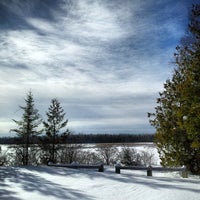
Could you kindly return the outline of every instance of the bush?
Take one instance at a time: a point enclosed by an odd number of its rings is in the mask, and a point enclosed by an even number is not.
[[[136,153],[138,152],[134,149],[129,147],[123,147],[122,150],[119,155],[120,161],[123,164],[127,166],[134,166],[141,165],[141,157],[139,153]]]

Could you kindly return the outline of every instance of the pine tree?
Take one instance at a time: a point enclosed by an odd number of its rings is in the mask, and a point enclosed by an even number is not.
[[[37,109],[35,108],[33,96],[31,92],[30,91],[27,95],[27,97],[25,100],[26,105],[24,106],[19,106],[23,111],[22,120],[18,121],[19,120],[12,120],[17,124],[18,128],[14,129],[11,129],[11,131],[16,133],[18,137],[20,137],[23,144],[22,143],[22,148],[17,148],[16,151],[17,155],[18,153],[20,154],[19,156],[21,157],[19,162],[20,162],[24,165],[32,164],[29,161],[31,154],[30,150],[31,140],[32,138],[41,134],[42,130],[38,130],[38,128],[42,121],[39,114]]]
[[[48,112],[46,112],[47,118],[48,118],[46,122],[45,121],[43,122],[45,129],[46,136],[43,141],[42,143],[43,149],[44,150],[46,154],[45,156],[47,160],[52,162],[56,164],[58,152],[60,148],[59,142],[60,143],[62,138],[66,139],[66,138],[70,133],[68,129],[66,130],[62,130],[67,126],[68,120],[64,120],[65,115],[64,111],[61,106],[58,100],[56,99],[52,99],[51,104],[49,107]]]
[[[149,117],[151,117],[150,122],[156,129],[156,141],[161,159],[161,164],[165,166],[171,166],[184,165],[193,173],[200,174],[200,5],[194,5],[190,17],[190,23],[188,27],[188,34],[181,40],[181,44],[176,49],[177,52],[174,54],[176,67],[171,79],[167,80],[164,86],[164,91],[158,94],[160,96],[157,100],[158,105],[155,109],[155,113],[149,113]]]
[[[126,166],[139,165],[141,164],[141,160],[140,156],[135,150],[135,149],[128,147],[124,146],[122,149],[121,153],[120,151],[120,156],[121,158],[120,159],[122,164],[125,164]]]

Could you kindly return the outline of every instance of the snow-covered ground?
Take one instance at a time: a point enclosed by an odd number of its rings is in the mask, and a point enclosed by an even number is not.
[[[37,167],[30,166],[28,167],[0,167],[0,200],[71,200],[78,200],[76,199],[85,200],[163,200],[196,200],[200,199],[200,178],[197,176],[189,176],[189,178],[185,179],[180,176],[178,172],[154,172],[152,177],[146,177],[146,171],[121,170],[121,174],[116,174],[114,167],[105,167],[105,172],[97,172],[97,169],[74,169],[58,167],[39,166]],[[154,163],[158,166],[160,161],[156,147],[152,143],[148,144],[129,144],[129,147],[133,148],[139,152],[146,151],[154,154]],[[96,145],[90,145],[85,149],[91,151],[96,151]],[[2,152],[7,152],[7,146],[2,144]],[[120,152],[122,147],[120,144],[116,146]]]
[[[66,200],[70,199],[75,200],[79,199],[88,200],[168,200],[196,200],[200,199],[200,181],[199,177],[190,177],[186,179],[181,178],[178,173],[169,173],[165,172],[159,173],[153,172],[153,177],[147,177],[145,171],[140,171],[122,170],[120,174],[116,174],[113,167],[106,167],[104,172],[99,172],[95,169],[76,169],[42,166],[36,167],[0,167],[0,200]]]

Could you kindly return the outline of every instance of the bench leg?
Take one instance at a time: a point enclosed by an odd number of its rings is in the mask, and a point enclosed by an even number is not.
[[[147,169],[147,176],[152,176],[152,169],[153,168],[149,167]]]
[[[182,171],[182,178],[188,178],[188,172],[189,171],[186,170]]]
[[[115,167],[115,172],[118,174],[120,174],[120,168],[119,167]]]
[[[101,165],[100,166],[98,170],[98,172],[104,172],[104,165],[103,164]]]

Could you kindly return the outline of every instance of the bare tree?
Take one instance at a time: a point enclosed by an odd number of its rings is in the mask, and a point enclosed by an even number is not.
[[[107,165],[110,165],[113,160],[113,159],[116,155],[118,151],[116,147],[115,147],[111,144],[100,144],[96,147],[98,148],[97,150],[99,154],[99,155],[102,159]]]
[[[63,144],[61,149],[60,152],[60,162],[63,163],[69,163],[69,164],[73,162],[79,162],[78,157],[79,152],[81,148],[81,145],[77,144]]]

